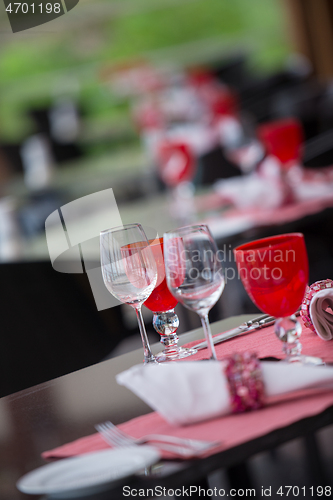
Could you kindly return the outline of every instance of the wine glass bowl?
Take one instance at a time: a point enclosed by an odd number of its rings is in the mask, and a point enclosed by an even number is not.
[[[301,356],[301,346],[299,339],[302,330],[301,325],[295,317],[295,313],[301,305],[307,285],[309,273],[308,259],[303,234],[299,233],[289,233],[266,238],[250,242],[235,248],[234,253],[240,277],[247,293],[260,310],[277,318],[275,325],[275,334],[283,343],[283,350],[286,355],[286,361],[295,362],[309,362],[320,365],[318,358]]]
[[[169,290],[166,282],[163,252],[163,238],[155,238],[157,239],[148,241],[154,257],[157,269],[157,281],[154,290],[145,302],[145,306],[153,312],[166,311],[174,309],[178,302]]]
[[[301,122],[295,118],[287,118],[283,119],[277,120],[260,125],[257,130],[258,136],[265,148],[268,154],[275,156],[281,163],[284,169],[287,169],[291,166],[300,162],[302,156],[303,150],[304,136]]]
[[[308,260],[303,235],[299,233],[293,233],[254,241],[235,248],[235,256],[241,279],[248,294],[259,309],[275,317],[285,317],[294,314],[302,302],[308,281]]]
[[[184,227],[164,234],[164,253],[167,284],[173,296],[187,308],[197,313],[201,320],[208,346],[210,359],[217,359],[211,335],[208,316],[210,310],[220,297],[224,287],[224,276],[221,264],[218,258],[218,249],[207,225],[194,225]]]
[[[165,349],[155,356],[158,362],[167,361],[172,361],[186,357],[194,354],[198,351],[195,349],[187,349],[176,346],[179,340],[177,333],[176,334],[179,324],[179,320],[177,314],[173,311],[178,301],[171,293],[167,285],[165,273],[163,242],[163,238],[157,238],[154,240],[148,240],[155,260],[157,271],[157,281],[154,289],[145,302],[144,305],[154,313],[153,320],[153,325],[155,329],[161,337],[161,342]]]
[[[141,241],[130,244],[124,245],[119,248],[120,252],[118,255],[118,259],[114,261],[114,266],[103,266],[103,275],[105,278],[105,284],[109,291],[121,301],[132,305],[141,304],[148,298],[156,282],[156,271],[153,266],[150,253],[149,244]],[[116,230],[113,234],[115,239]]]
[[[102,231],[100,235],[101,266],[104,283],[109,292],[119,300],[124,303],[131,305],[135,310],[138,322],[144,350],[144,363],[156,362],[155,358],[151,352],[142,316],[141,311],[141,307],[143,303],[149,296],[155,287],[157,279],[157,270],[154,257],[145,233],[140,224],[130,224]]]

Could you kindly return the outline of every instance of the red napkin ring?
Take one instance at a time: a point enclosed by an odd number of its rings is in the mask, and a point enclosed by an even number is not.
[[[330,278],[325,280],[321,280],[314,283],[311,286],[307,286],[305,294],[302,302],[300,314],[305,326],[312,330],[315,334],[316,331],[311,319],[310,314],[310,305],[311,301],[316,294],[321,290],[333,287],[333,282]]]
[[[231,399],[231,405],[232,413],[239,413],[260,408],[264,406],[264,385],[260,363],[255,353],[244,352],[243,354],[237,353],[226,359],[225,375],[226,375],[228,382]]]

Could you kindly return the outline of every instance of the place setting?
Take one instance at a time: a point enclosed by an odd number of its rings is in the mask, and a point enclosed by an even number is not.
[[[18,490],[28,494],[47,494],[51,498],[78,498],[96,494],[117,487],[124,479],[139,476],[152,477],[155,464],[172,462],[187,463],[207,459],[228,449],[256,439],[324,410],[333,404],[333,351],[326,342],[332,338],[333,281],[326,279],[308,286],[309,269],[306,245],[302,233],[288,233],[249,242],[235,248],[234,254],[239,276],[247,293],[263,314],[229,331],[212,336],[207,314],[221,297],[225,284],[221,255],[208,227],[204,225],[185,226],[149,240],[142,225],[136,223],[102,231],[100,237],[101,269],[106,289],[120,301],[134,308],[143,345],[143,362],[117,374],[117,383],[131,391],[148,405],[153,411],[116,426],[109,421],[95,424],[97,432],[42,453],[42,458],[49,463],[26,474],[17,483]],[[199,315],[205,338],[203,342],[193,341],[179,348],[177,332],[179,321],[174,309],[178,302]],[[152,354],[141,311],[142,304],[153,312],[153,325],[161,337],[162,351],[156,355]]]
[[[331,0],[194,1],[101,0],[97,2],[70,0],[43,3],[7,1],[0,25],[4,34],[0,60],[0,266],[2,289],[0,369],[0,500],[122,500],[126,497],[160,498],[197,497],[244,497],[290,497],[331,496],[333,484],[333,240],[333,9]],[[42,31],[30,25],[18,36],[10,19],[45,16]]]

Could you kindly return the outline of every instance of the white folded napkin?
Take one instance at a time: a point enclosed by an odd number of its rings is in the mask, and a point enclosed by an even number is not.
[[[174,425],[184,425],[205,420],[230,413],[231,409],[228,384],[224,372],[224,361],[185,361],[180,363],[167,363],[156,365],[137,365],[117,375],[117,383],[125,386],[137,395],[166,420]],[[266,396],[278,396],[297,390],[315,388],[333,389],[333,367],[315,367],[307,365],[292,364],[273,362],[261,362]]]
[[[326,310],[329,306],[333,310],[333,288],[328,288],[319,291],[314,295],[310,303],[309,309],[310,315],[311,320],[316,331],[318,335],[324,340],[331,340],[333,337],[333,315]]]

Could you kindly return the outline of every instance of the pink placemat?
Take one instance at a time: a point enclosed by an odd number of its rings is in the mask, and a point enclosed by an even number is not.
[[[242,414],[226,416],[183,427],[173,427],[155,412],[133,419],[118,426],[133,437],[138,438],[152,433],[172,435],[187,438],[220,441],[221,445],[213,450],[207,452],[205,456],[236,446],[298,421],[298,420],[318,414],[333,404],[333,391],[301,391],[282,398],[270,399],[266,407],[260,410]],[[273,327],[268,327],[223,343],[216,346],[217,354],[220,359],[234,352],[255,351],[260,358],[269,356],[282,357],[281,342],[274,336]],[[43,453],[43,458],[47,460],[59,459],[109,448],[98,434],[93,434]],[[325,342],[304,326],[302,336],[304,354],[320,356],[327,362],[333,361],[333,342]],[[190,359],[205,359],[208,351],[204,348]],[[163,458],[175,458],[169,453],[163,453]],[[197,342],[193,342],[186,345],[192,345]]]
[[[221,445],[203,455],[207,456],[236,446],[264,435],[275,430],[289,425],[301,419],[318,414],[333,404],[333,395],[332,391],[313,392],[308,391],[301,393],[294,393],[283,400],[271,400],[265,408],[256,411],[240,414],[221,417],[183,427],[173,427],[155,412],[133,419],[119,426],[119,428],[136,438],[141,437],[150,433],[170,435],[182,437],[215,441],[220,441]],[[98,434],[93,434],[62,446],[42,454],[44,459],[49,460],[64,458],[109,448]],[[163,458],[175,458],[172,454],[163,452]]]
[[[282,348],[282,342],[274,335],[274,325],[272,326],[256,330],[216,345],[215,347],[218,360],[237,352],[241,353],[247,351],[255,352],[259,358],[273,357],[283,359],[284,355]],[[303,347],[302,354],[320,357],[326,362],[333,362],[333,341],[324,341],[308,328],[304,326],[303,320],[299,319],[302,325],[302,334],[300,340]],[[209,359],[207,349],[202,349],[192,356],[191,360]],[[191,347],[198,343],[198,341],[194,341],[185,345],[184,347]]]

